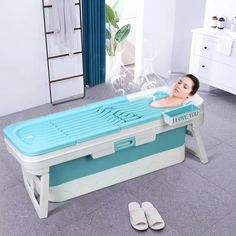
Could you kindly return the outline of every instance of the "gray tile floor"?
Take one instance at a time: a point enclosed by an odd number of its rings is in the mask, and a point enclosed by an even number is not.
[[[236,128],[235,124],[236,110],[236,96],[216,89],[212,94],[206,93],[200,93],[205,100],[205,122],[201,129],[210,163],[203,165],[198,160],[186,153],[186,159],[183,163],[140,177],[61,203],[49,203],[49,217],[40,221],[23,186],[20,166],[15,159],[9,155],[3,143],[2,131],[0,138],[0,236],[19,235],[68,235],[104,236],[117,235],[141,235],[206,236],[236,236],[236,155]],[[14,122],[76,107],[110,97],[114,95],[111,89],[102,85],[88,89],[85,99],[80,100],[55,106],[46,105],[20,112],[0,118],[0,128]],[[149,229],[145,232],[137,232],[130,226],[127,205],[131,200],[140,202],[150,200],[158,209],[166,223],[166,227],[163,231],[155,232]],[[188,145],[193,145],[190,139],[186,139]]]

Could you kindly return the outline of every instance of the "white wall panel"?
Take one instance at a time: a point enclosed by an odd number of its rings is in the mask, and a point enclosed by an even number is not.
[[[229,28],[230,28],[230,23],[231,17],[235,17],[236,15],[236,1],[234,0],[223,0],[225,1],[219,0],[207,0],[206,9],[205,19],[204,24],[205,27],[209,27],[210,26],[211,18],[216,15],[218,17],[222,17],[220,16],[226,17],[227,21],[226,27]]]
[[[20,1],[5,1],[1,2],[0,13],[0,26],[1,30],[0,37],[0,69],[1,73],[0,86],[0,116],[43,104],[49,102],[48,81],[46,71],[46,62],[44,42],[41,0],[32,1],[22,0]]]

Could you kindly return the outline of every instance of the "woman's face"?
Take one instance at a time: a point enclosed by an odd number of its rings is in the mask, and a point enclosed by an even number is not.
[[[173,89],[173,96],[180,98],[187,98],[191,96],[190,94],[192,90],[194,84],[192,80],[190,78],[186,77],[181,77],[183,78],[180,78],[178,82],[175,85]]]

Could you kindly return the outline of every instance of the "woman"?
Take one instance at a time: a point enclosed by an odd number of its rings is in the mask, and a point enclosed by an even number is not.
[[[194,95],[197,91],[199,87],[199,81],[195,76],[191,74],[187,74],[187,75],[181,77],[177,83],[175,85],[172,92],[172,95],[156,100],[150,103],[150,106],[154,108],[168,108],[178,106],[183,104],[185,100],[189,98]]]

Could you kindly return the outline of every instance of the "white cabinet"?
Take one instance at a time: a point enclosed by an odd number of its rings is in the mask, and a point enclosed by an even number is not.
[[[226,34],[231,34],[227,31],[221,31],[217,29],[198,29],[193,31],[191,54],[189,72],[195,75],[202,82],[215,87],[226,91],[231,93],[236,94],[236,40],[234,40],[232,47],[231,55],[226,55],[219,50],[220,37],[221,38]]]

